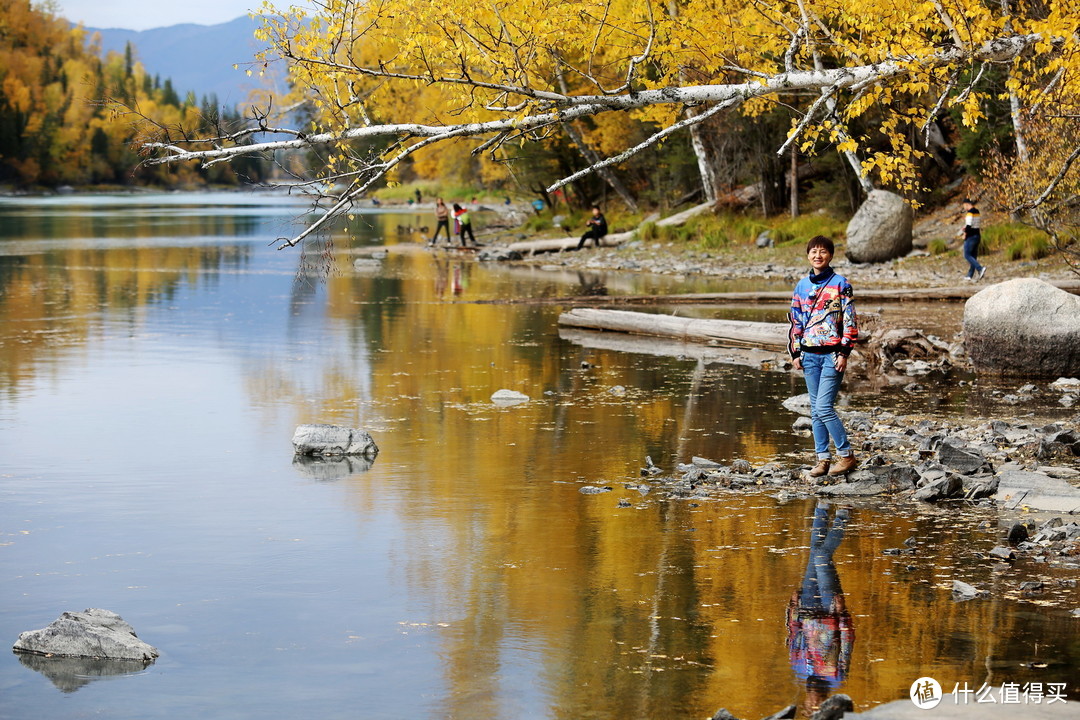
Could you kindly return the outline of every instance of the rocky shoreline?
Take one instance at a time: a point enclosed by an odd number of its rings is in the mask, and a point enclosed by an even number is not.
[[[793,285],[806,271],[801,245],[796,248],[774,249],[756,249],[752,247],[732,247],[715,250],[699,250],[672,242],[650,242],[632,240],[615,247],[604,247],[577,252],[546,253],[526,258],[519,262],[555,269],[638,272],[664,275],[718,277],[731,280],[775,281]],[[918,248],[904,257],[881,263],[852,263],[844,257],[841,248],[832,266],[854,283],[857,294],[860,287],[902,286],[915,288],[948,286],[965,282],[966,262],[954,253],[935,256]],[[1046,280],[1076,279],[1076,275],[1062,262],[1053,257],[1038,261],[1013,261],[1006,264],[992,254],[984,259],[989,269],[981,285],[1013,277],[1034,277]]]
[[[742,458],[726,464],[699,457],[670,469],[658,467],[647,458],[640,482],[624,483],[624,488],[665,500],[698,503],[721,501],[731,493],[765,492],[782,502],[815,496],[836,503],[911,504],[933,505],[957,512],[960,519],[970,508],[998,509],[999,525],[992,529],[998,542],[986,559],[1010,563],[1021,557],[1076,576],[1065,581],[1074,586],[1080,576],[1080,414],[1063,421],[1043,423],[1032,420],[972,420],[906,415],[875,408],[865,411],[840,411],[860,461],[859,468],[845,477],[809,478],[810,463],[798,464],[776,460],[756,466]],[[1029,393],[1060,393],[1063,405],[1075,403],[1080,395],[1080,380],[1059,380],[1043,388],[1032,385]],[[979,588],[954,587],[954,600],[978,596]],[[809,420],[804,414],[793,423],[793,429],[809,437]],[[612,490],[611,486],[584,486],[579,492],[598,495]],[[806,407],[799,395],[784,402],[794,412]],[[886,554],[914,554],[911,546],[886,550]],[[1036,594],[1043,588],[1035,583],[1023,591]],[[632,502],[622,499],[619,507],[632,507]],[[1080,606],[1072,611],[1080,617]]]

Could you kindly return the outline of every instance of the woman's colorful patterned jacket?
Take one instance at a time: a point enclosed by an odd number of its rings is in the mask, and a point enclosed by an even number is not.
[[[845,356],[849,355],[858,336],[857,318],[853,301],[853,289],[846,279],[829,268],[819,275],[809,274],[798,282],[793,293],[790,312],[789,351],[793,359],[799,357],[803,352],[816,353],[839,352]]]

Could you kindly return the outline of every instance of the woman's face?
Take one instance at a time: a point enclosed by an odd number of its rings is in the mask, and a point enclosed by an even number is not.
[[[830,264],[833,254],[824,247],[819,245],[811,248],[808,252],[808,259],[815,273],[819,272]]]

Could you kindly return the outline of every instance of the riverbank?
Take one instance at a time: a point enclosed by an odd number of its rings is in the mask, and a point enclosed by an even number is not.
[[[743,458],[724,464],[702,456],[666,469],[645,461],[640,480],[602,486],[586,485],[579,489],[582,494],[602,496],[613,492],[618,508],[634,508],[647,497],[689,503],[692,508],[748,493],[764,493],[783,503],[816,497],[825,502],[948,516],[957,525],[976,525],[984,540],[967,548],[972,563],[985,569],[958,586],[944,581],[958,603],[997,595],[1058,609],[1080,618],[1077,584],[1080,579],[1080,413],[1052,423],[1035,415],[1007,419],[936,417],[925,414],[903,414],[879,408],[841,412],[861,465],[847,476],[809,477],[813,452],[800,458],[782,457],[756,465]],[[1080,383],[1057,382],[1043,386],[1030,385],[1016,402],[1031,406],[1038,399],[1072,406],[1080,397]],[[900,573],[919,570],[929,539],[913,535],[897,547],[882,551]],[[805,436],[811,446],[806,396],[791,398],[783,404],[793,413],[793,431]]]

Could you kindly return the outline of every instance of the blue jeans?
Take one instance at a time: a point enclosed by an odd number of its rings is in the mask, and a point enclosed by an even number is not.
[[[839,455],[847,456],[853,453],[843,424],[836,412],[834,406],[844,374],[836,370],[835,363],[836,353],[817,354],[813,353],[802,353],[801,355],[807,389],[810,397],[812,427],[816,454],[819,459],[828,459],[830,435]]]
[[[983,268],[976,258],[981,239],[979,235],[971,238],[965,239],[963,247],[963,254],[965,259],[969,264],[969,271],[967,277],[971,278],[978,274]]]

